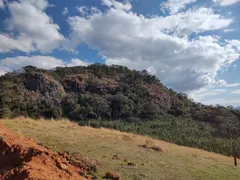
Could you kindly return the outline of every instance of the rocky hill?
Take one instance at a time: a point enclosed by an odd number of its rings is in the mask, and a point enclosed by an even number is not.
[[[37,118],[44,117],[45,119],[66,117],[82,124],[90,124],[95,127],[103,126],[128,131],[132,131],[137,133],[146,134],[180,144],[197,147],[200,145],[194,141],[205,136],[207,140],[212,138],[236,139],[240,134],[240,111],[231,108],[207,106],[189,99],[185,93],[178,93],[164,86],[156,77],[149,74],[145,71],[134,71],[122,66],[109,66],[98,64],[94,64],[87,67],[58,67],[53,70],[45,70],[30,66],[28,66],[18,71],[10,73],[0,77],[0,118],[11,118],[19,116],[27,116],[33,118]],[[210,150],[228,154],[229,149],[226,150],[225,145],[221,148],[214,149],[213,144],[210,145],[203,140],[200,147]],[[160,134],[166,130],[168,130],[166,135]],[[229,148],[230,144],[229,140],[226,146]],[[151,123],[155,124],[150,127]],[[181,130],[177,131],[180,126]]]
[[[164,113],[176,115],[184,115],[186,109],[182,108],[192,102],[188,101],[185,94],[179,94],[163,86],[158,79],[150,75],[145,71],[139,72],[130,70],[125,67],[119,66],[92,65],[88,67],[57,68],[54,70],[48,71],[29,66],[22,69],[22,71],[10,73],[0,78],[1,91],[0,92],[0,117],[14,117],[20,115],[26,115],[35,118],[39,117],[52,118],[56,118],[64,116],[76,120],[83,120],[87,118],[133,118],[148,119],[155,118]]]

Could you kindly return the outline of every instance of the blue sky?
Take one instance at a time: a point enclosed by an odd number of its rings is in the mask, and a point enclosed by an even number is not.
[[[130,68],[139,70],[146,69],[152,74],[156,75],[164,84],[179,92],[185,92],[196,101],[208,104],[215,104],[240,106],[240,36],[240,0],[167,0],[163,1],[157,0],[58,0],[0,0],[0,75],[19,69],[27,65],[33,65],[41,68],[50,69],[59,66],[67,66],[88,65],[96,62],[108,64],[117,64],[126,66]]]

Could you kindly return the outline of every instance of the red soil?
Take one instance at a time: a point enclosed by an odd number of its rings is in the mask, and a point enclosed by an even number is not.
[[[0,180],[20,180],[24,179],[31,180],[61,180],[59,179],[68,180],[84,180],[85,178],[79,175],[88,170],[88,168],[84,163],[70,156],[66,153],[61,154],[57,154],[52,151],[41,146],[36,144],[34,141],[20,136],[8,129],[7,129],[0,125]]]

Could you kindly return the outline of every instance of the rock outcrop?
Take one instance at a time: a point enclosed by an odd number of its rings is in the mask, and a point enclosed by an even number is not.
[[[41,94],[46,95],[56,96],[65,94],[65,92],[62,85],[58,82],[51,76],[49,75],[38,73],[28,73],[30,74],[26,74],[24,80],[25,78],[24,84],[27,90],[40,92]]]

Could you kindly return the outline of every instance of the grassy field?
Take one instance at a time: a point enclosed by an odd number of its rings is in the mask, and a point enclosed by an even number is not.
[[[102,129],[94,129],[90,127],[81,127],[67,120],[33,120],[25,118],[17,118],[19,119],[7,120],[0,120],[0,123],[26,137],[31,137],[38,143],[40,143],[50,148],[55,151],[68,151],[73,154],[84,154],[96,160],[98,169],[98,176],[102,177],[106,171],[113,170],[120,173],[123,180],[136,180],[185,179],[200,179],[204,180],[208,179],[231,180],[235,180],[240,179],[240,167],[233,167],[233,158],[197,149],[179,146],[162,141],[153,139],[148,137],[101,128]],[[133,162],[137,166],[128,166],[124,159],[127,158],[129,162]],[[111,158],[115,155],[119,156],[119,160],[114,160]],[[142,145],[147,145],[146,147],[142,147]],[[157,149],[157,151],[152,149]]]

